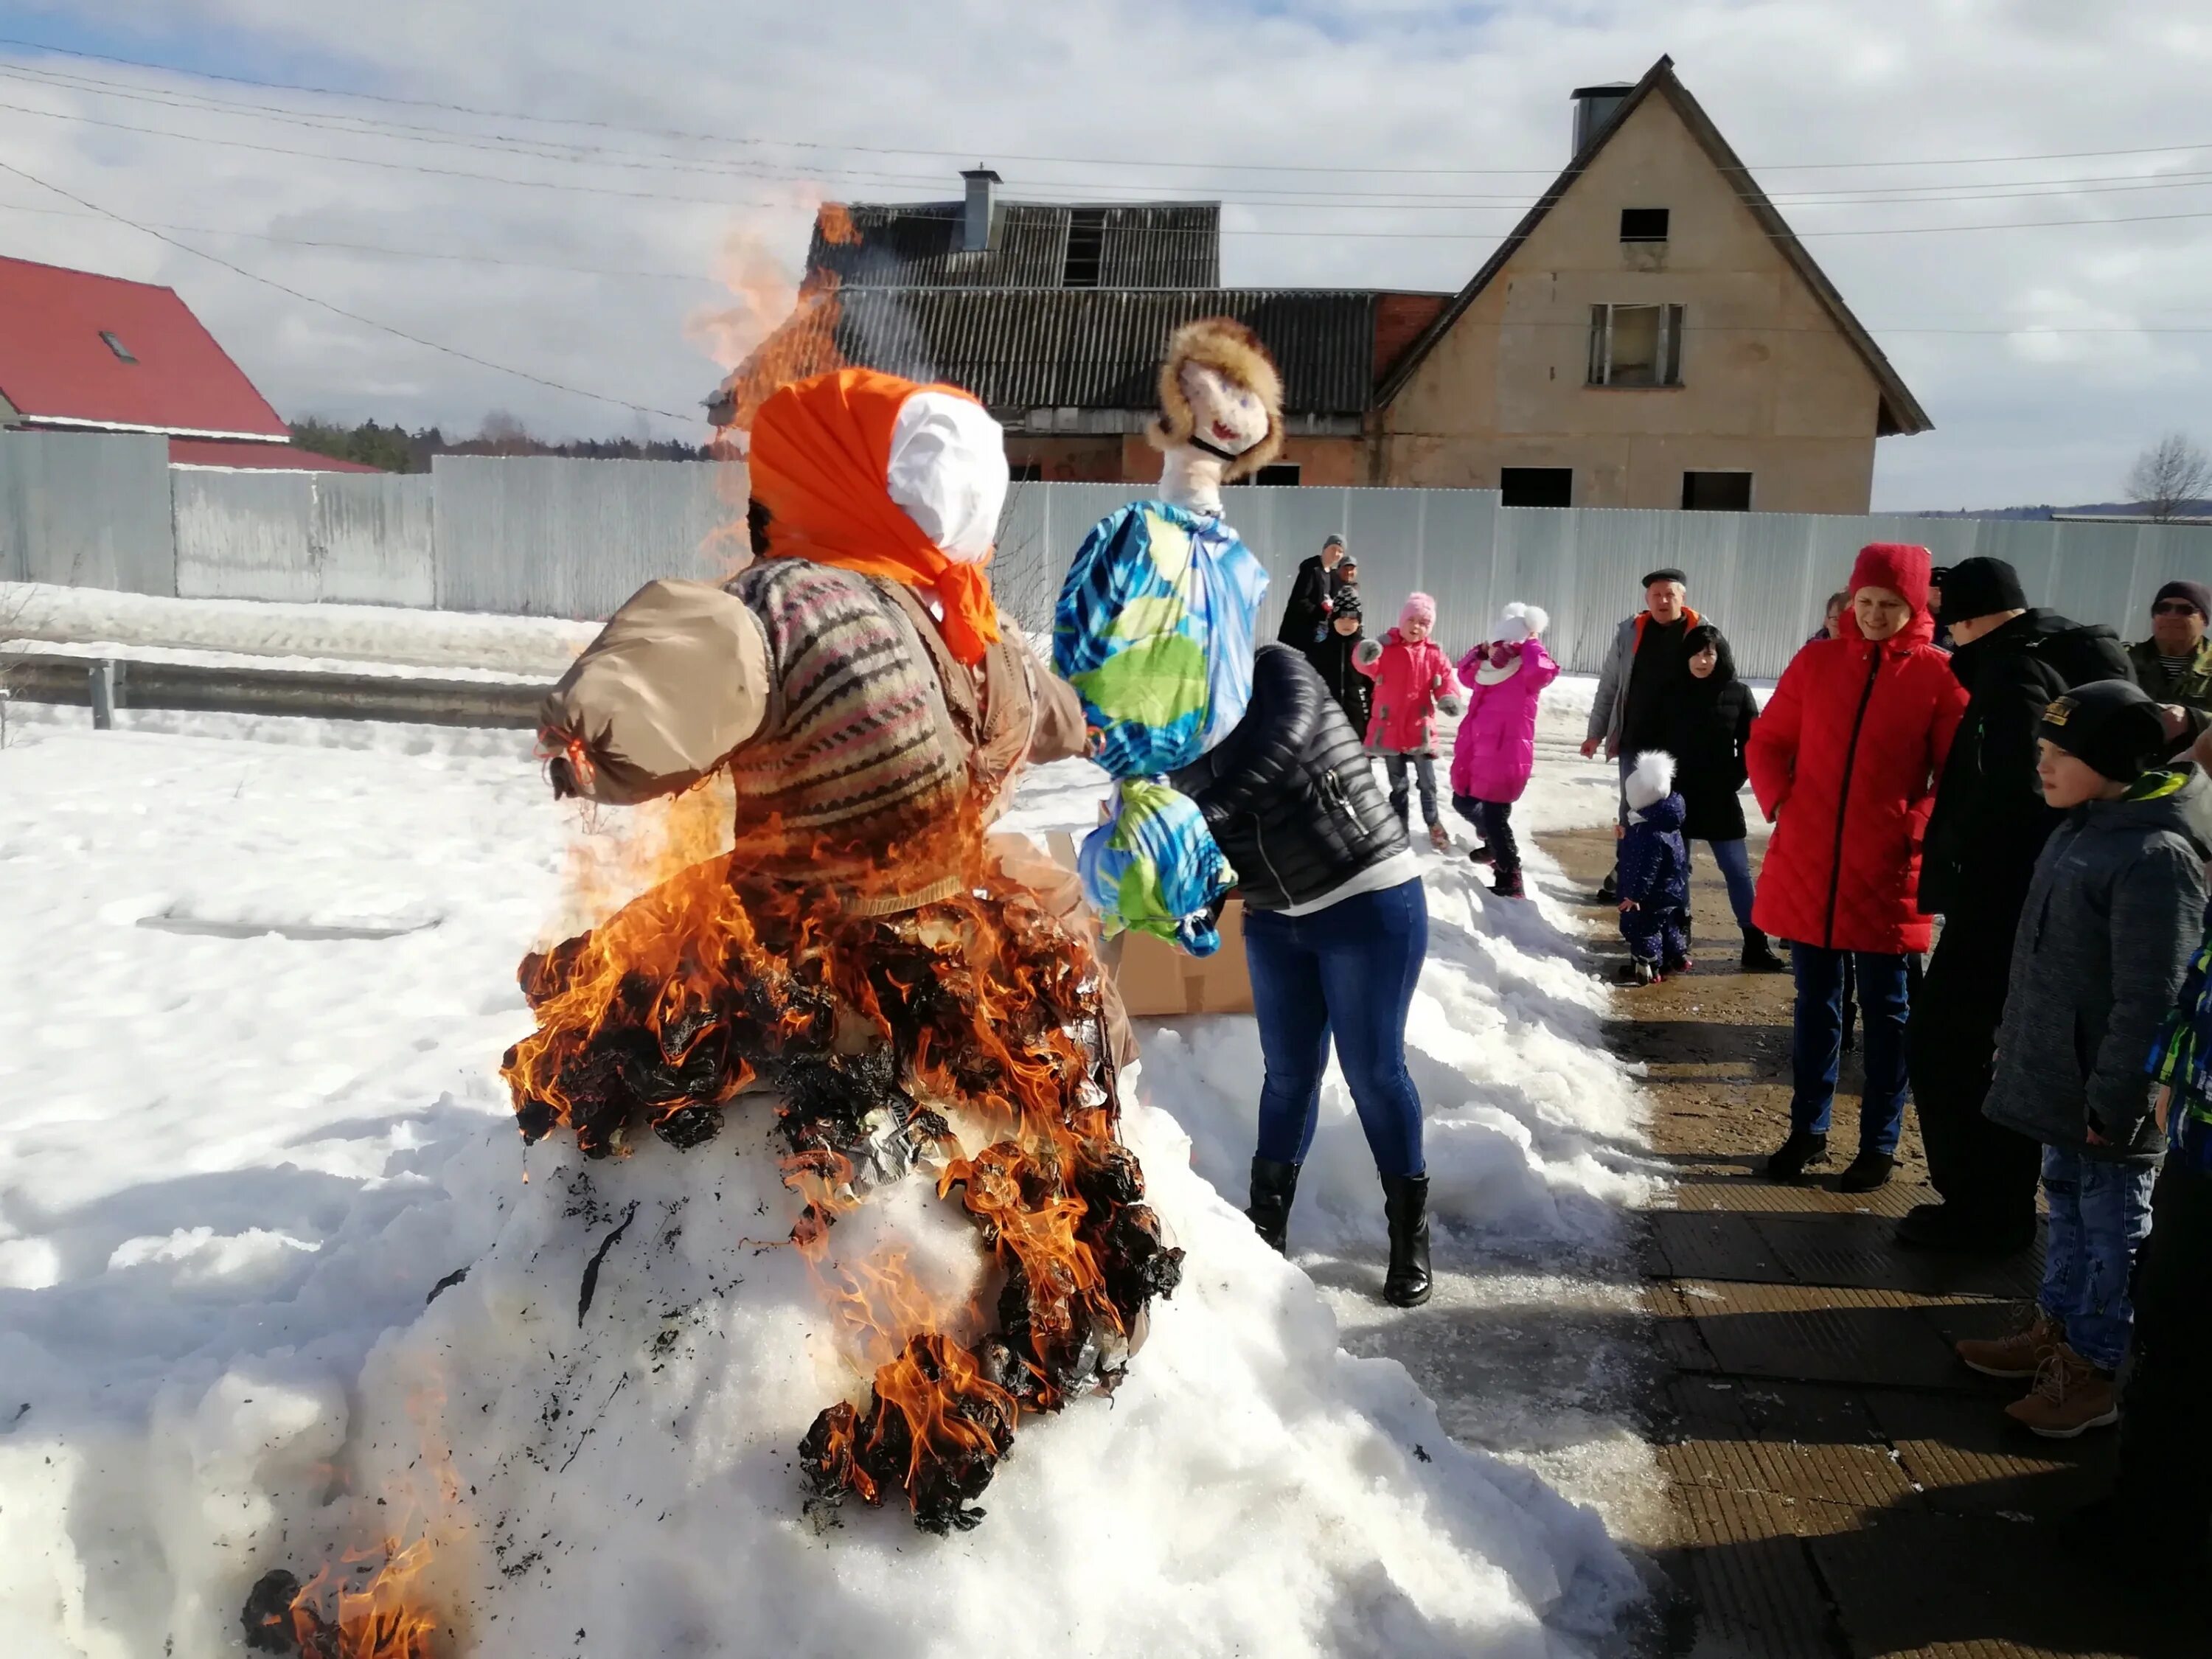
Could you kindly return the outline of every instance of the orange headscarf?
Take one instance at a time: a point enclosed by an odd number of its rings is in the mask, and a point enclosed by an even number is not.
[[[973,665],[1000,637],[995,605],[982,568],[947,557],[887,492],[890,447],[899,410],[910,396],[925,390],[975,400],[956,386],[927,386],[867,369],[846,368],[787,385],[763,403],[754,422],[749,454],[750,492],[770,514],[769,556],[798,556],[933,591],[943,605],[943,636],[956,659]]]

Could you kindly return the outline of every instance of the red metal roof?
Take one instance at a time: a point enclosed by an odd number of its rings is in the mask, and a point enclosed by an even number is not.
[[[330,471],[379,474],[383,469],[329,457],[287,445],[236,441],[189,439],[171,439],[169,444],[169,462],[173,465]]]
[[[79,425],[175,434],[289,437],[285,423],[174,292],[170,289],[18,259],[0,258],[0,393],[29,424]]]

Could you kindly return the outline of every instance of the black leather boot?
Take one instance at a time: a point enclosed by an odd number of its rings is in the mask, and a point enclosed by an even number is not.
[[[1842,1173],[1838,1182],[1838,1190],[1850,1193],[1869,1192],[1878,1189],[1890,1180],[1895,1162],[1892,1156],[1862,1149]]]
[[[1250,1201],[1246,1213],[1265,1243],[1279,1253],[1286,1253],[1287,1223],[1294,1198],[1300,1165],[1254,1157],[1250,1175]]]
[[[1382,1176],[1389,1237],[1389,1261],[1384,1288],[1385,1301],[1400,1307],[1415,1307],[1429,1299],[1432,1287],[1430,1263],[1430,1231],[1427,1216],[1428,1178],[1425,1175],[1414,1176]]]
[[[1795,1182],[1802,1179],[1808,1165],[1826,1158],[1826,1135],[1797,1132],[1793,1130],[1780,1148],[1770,1156],[1765,1166],[1768,1178],[1779,1182]]]
[[[1773,950],[1766,935],[1759,928],[1747,927],[1743,929],[1744,941],[1740,966],[1747,972],[1788,972],[1789,965]]]

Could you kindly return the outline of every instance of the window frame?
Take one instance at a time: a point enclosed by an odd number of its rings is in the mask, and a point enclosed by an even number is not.
[[[1619,240],[1625,244],[1655,244],[1668,242],[1671,226],[1671,210],[1662,208],[1624,208],[1620,210]],[[1631,234],[1630,224],[1631,215],[1656,216],[1658,234]]]
[[[1748,468],[1703,468],[1684,470],[1681,508],[1686,511],[1724,512],[1749,512],[1753,510],[1755,471]],[[1742,503],[1740,507],[1726,506],[1693,505],[1692,501],[1692,480],[1705,478],[1739,478],[1742,480]]]
[[[1066,238],[1063,252],[1060,287],[1064,289],[1090,289],[1103,287],[1108,211],[1105,208],[1071,208]]]
[[[1590,332],[1585,386],[1592,388],[1632,390],[1678,389],[1683,386],[1681,340],[1686,330],[1684,305],[1671,302],[1633,301],[1613,303],[1595,302],[1591,305]],[[1625,381],[1617,378],[1613,357],[1617,312],[1653,310],[1659,313],[1652,379]]]
[[[1546,506],[1556,510],[1573,506],[1575,469],[1571,466],[1557,467],[1533,466],[1500,466],[1499,474],[1500,506]],[[1556,503],[1543,502],[1534,503],[1516,502],[1504,499],[1508,494],[1507,477],[1508,474],[1539,474],[1565,475],[1567,484],[1565,501]]]
[[[102,329],[97,331],[100,337],[117,360],[126,364],[137,364],[139,361],[113,331]]]

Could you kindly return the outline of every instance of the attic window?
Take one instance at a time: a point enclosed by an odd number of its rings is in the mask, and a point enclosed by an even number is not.
[[[1669,210],[1662,208],[1628,208],[1620,211],[1620,240],[1623,242],[1666,242],[1669,238]]]
[[[1681,337],[1683,331],[1683,307],[1677,305],[1597,305],[1592,306],[1587,383],[1593,386],[1638,387],[1674,386],[1681,384]]]
[[[117,359],[126,363],[135,363],[138,361],[113,331],[100,331],[100,337]]]
[[[1098,288],[1101,284],[1105,212],[1103,209],[1072,209],[1062,280],[1064,288]]]

